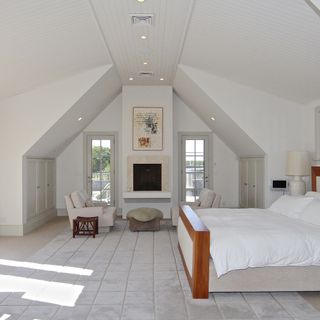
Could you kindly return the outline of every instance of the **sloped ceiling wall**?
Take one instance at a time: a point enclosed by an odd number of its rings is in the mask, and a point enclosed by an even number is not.
[[[108,66],[93,69],[46,86],[40,87],[35,90],[1,101],[0,106],[1,113],[0,122],[0,146],[5,149],[1,157],[0,176],[0,188],[2,195],[0,202],[0,234],[5,231],[7,226],[13,230],[19,230],[23,222],[22,209],[22,183],[23,179],[22,164],[23,155],[36,156],[53,156],[61,151],[73,136],[79,131],[107,105],[109,100],[121,90],[121,84],[119,78],[113,67]],[[77,122],[78,112],[83,112],[83,122]]]
[[[218,135],[239,157],[252,156],[263,156],[264,152],[254,141],[254,140],[243,131],[236,122],[231,119],[223,110],[221,106],[217,105],[213,99],[207,95],[205,91],[191,78],[190,78],[180,65],[177,71],[174,83],[174,90],[181,98],[206,124],[214,133]],[[218,120],[215,121],[210,120],[213,116]]]
[[[29,157],[50,157],[54,158],[60,154],[69,144],[100,112],[105,109],[121,90],[121,83],[117,72],[113,66],[107,67],[105,72],[88,90],[84,95],[80,97],[70,109],[26,152],[25,155]],[[81,117],[82,121],[78,121],[79,117]]]

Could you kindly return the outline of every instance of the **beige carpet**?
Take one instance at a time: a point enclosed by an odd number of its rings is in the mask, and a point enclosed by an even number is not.
[[[313,311],[310,305],[320,311],[320,293],[304,293],[300,294],[311,304],[306,303],[296,294],[224,294],[210,295],[208,302],[194,301],[190,298],[190,293],[176,247],[176,233],[170,226],[162,225],[162,231],[155,233],[131,233],[127,228],[124,221],[119,221],[115,230],[109,234],[100,234],[97,239],[83,237],[72,240],[67,218],[62,217],[54,220],[35,231],[23,237],[0,237],[0,259],[29,260],[41,261],[60,265],[84,266],[96,269],[91,281],[86,284],[99,283],[99,288],[87,288],[80,298],[75,308],[69,308],[43,305],[20,298],[21,293],[13,293],[8,296],[2,294],[3,300],[0,304],[0,318],[3,313],[16,312],[20,319],[29,319],[30,314],[41,312],[45,309],[53,313],[48,319],[63,319],[70,312],[89,312],[83,319],[104,319],[105,310],[116,313],[110,319],[127,319],[128,315],[133,319],[168,319],[167,316],[174,315],[180,319],[245,319],[262,319],[266,317],[270,319],[308,319],[320,319],[320,313]],[[137,310],[133,307],[131,302],[152,297],[147,307]],[[66,277],[62,274],[55,277],[61,282],[83,283],[83,279],[73,279],[70,275]],[[39,271],[32,274],[32,278],[51,279],[50,272]],[[111,299],[116,299],[118,309],[108,304]],[[52,249],[55,243],[59,244],[59,249],[53,253]],[[14,273],[12,269],[7,269],[8,274]],[[109,261],[100,261],[102,257]]]
[[[57,217],[38,229],[22,237],[0,237],[0,259],[14,259],[21,260],[25,259],[30,256],[43,247],[64,230],[69,227],[69,221],[67,217]]]

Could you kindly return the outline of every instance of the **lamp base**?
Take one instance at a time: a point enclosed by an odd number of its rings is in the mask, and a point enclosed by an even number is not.
[[[289,191],[290,195],[295,196],[305,195],[306,191],[306,185],[301,176],[294,176],[293,181],[292,179],[289,183]]]

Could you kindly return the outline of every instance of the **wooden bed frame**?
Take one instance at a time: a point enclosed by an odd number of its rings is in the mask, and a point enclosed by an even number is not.
[[[320,291],[320,266],[295,267],[272,267],[250,268],[243,270],[239,270],[231,271],[224,275],[218,278],[215,271],[213,262],[210,256],[210,232],[197,215],[189,206],[181,206],[180,211],[177,233],[178,233],[178,245],[184,267],[194,299],[207,299],[210,292],[239,292],[292,291]]]

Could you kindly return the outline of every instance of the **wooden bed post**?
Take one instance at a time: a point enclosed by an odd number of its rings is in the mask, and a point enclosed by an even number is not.
[[[210,233],[206,226],[202,222],[195,212],[188,206],[183,206],[179,208],[181,219],[189,235],[193,242],[193,251],[192,272],[192,276],[189,272],[181,249],[179,245],[180,252],[191,289],[193,298],[196,299],[207,299],[209,292],[209,277],[210,237]]]

